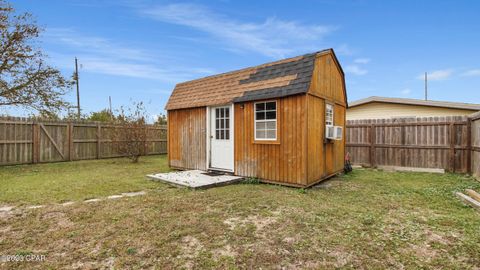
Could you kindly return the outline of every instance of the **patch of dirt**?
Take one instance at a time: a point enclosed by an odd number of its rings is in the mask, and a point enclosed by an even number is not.
[[[276,216],[270,216],[266,217],[257,215],[252,215],[245,218],[237,217],[227,218],[229,219],[224,220],[224,224],[228,225],[230,230],[234,230],[236,227],[240,226],[244,226],[250,223],[254,224],[257,232],[261,231],[266,227],[271,225],[277,222],[278,217]]]
[[[6,220],[8,219],[12,216],[12,212],[10,211],[6,212],[8,211],[4,211],[0,212],[0,220],[4,220],[2,219]]]
[[[183,266],[183,268],[189,269],[193,269],[193,264],[192,260],[199,255],[199,254],[204,248],[203,244],[196,238],[192,236],[186,236],[181,239],[181,253],[178,257],[187,259],[188,260]]]
[[[317,261],[307,261],[305,262],[291,263],[284,265],[279,266],[277,269],[287,270],[306,269],[323,269],[326,267],[320,267],[320,263]]]
[[[422,261],[429,262],[437,256],[437,251],[431,248],[432,247],[428,244],[418,245],[413,244],[409,244],[409,248],[405,251],[413,251],[416,257],[422,260]]]
[[[231,247],[232,246],[228,244],[220,248],[216,249],[212,251],[212,252],[216,258],[221,257],[223,256],[226,257],[234,257],[238,255],[238,253]]]
[[[3,233],[1,234],[9,232],[11,230],[11,226],[5,226],[7,227],[0,228],[0,233]]]
[[[333,188],[336,187],[341,186],[344,182],[338,179],[332,179],[330,180],[326,180],[319,183],[313,186],[312,188],[325,189]]]
[[[350,262],[351,262],[353,258],[352,254],[346,251],[341,248],[336,248],[336,249],[330,252],[329,253],[328,255],[334,258],[335,258],[336,262],[334,264],[335,268],[340,268],[345,266]]]
[[[446,236],[441,235],[429,230],[426,230],[426,237],[428,242],[431,243],[439,243],[443,245],[450,245],[451,243],[450,239],[446,238],[448,237]]]
[[[97,242],[95,246],[90,253],[90,254],[97,255],[98,255],[99,251],[100,252],[102,245],[102,243],[101,242]]]
[[[89,261],[83,262],[76,262],[69,267],[72,269],[115,269],[114,266],[115,259],[114,257],[110,257],[100,262]]]
[[[282,240],[282,241],[288,244],[294,244],[296,241],[297,240],[293,237],[287,237]]]
[[[59,227],[61,228],[68,228],[73,226],[75,224],[67,217],[66,217],[65,213],[57,211],[53,212],[49,212],[43,215],[42,218],[42,219],[51,220],[55,221],[55,222],[57,225],[58,226],[57,228],[51,228],[51,230],[55,230]]]
[[[182,238],[181,242],[183,243],[182,248],[183,250],[188,251],[188,254],[198,254],[201,250],[203,247],[203,246],[200,241],[196,238],[192,236],[186,236]]]

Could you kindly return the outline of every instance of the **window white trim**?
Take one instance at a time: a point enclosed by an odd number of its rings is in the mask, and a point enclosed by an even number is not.
[[[334,105],[327,103],[326,102],[325,111],[325,125],[328,126],[334,126]]]
[[[254,140],[257,141],[277,141],[278,137],[278,104],[277,100],[268,100],[266,101],[254,102],[253,106],[254,118]],[[257,116],[256,105],[262,103],[267,104],[265,103],[270,103],[272,102],[276,103],[275,104],[275,119],[269,119],[257,120]],[[257,123],[265,123],[267,122],[275,122],[275,138],[257,138]],[[264,112],[274,111],[272,110],[266,110],[266,106]],[[265,129],[265,131],[270,131],[274,129],[272,129]]]

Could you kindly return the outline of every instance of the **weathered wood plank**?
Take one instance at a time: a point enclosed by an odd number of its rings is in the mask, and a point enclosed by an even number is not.
[[[472,198],[471,197],[459,192],[457,192],[456,195],[462,202],[480,211],[480,202],[475,200]]]
[[[467,127],[469,122],[467,117],[426,117],[422,118],[371,119],[347,121],[347,133],[346,146],[353,163],[362,165],[371,166],[373,157],[379,163],[375,165],[399,166],[429,168],[441,168],[457,172],[466,173],[476,168],[474,164],[476,160],[473,155],[475,147],[474,142],[477,136],[475,132],[475,121],[472,122],[472,128]],[[370,136],[376,136],[373,146]],[[372,147],[375,147],[375,154],[372,158]],[[376,133],[369,133],[372,128],[376,129]]]
[[[119,156],[113,152],[112,147],[114,143],[108,140],[108,134],[101,138],[103,135],[97,136],[97,132],[99,128],[103,130],[106,127],[112,128],[119,127],[108,123],[91,122],[47,121],[42,120],[11,117],[0,117],[0,165],[24,164],[28,163],[49,162],[53,162],[70,160],[91,159]],[[151,132],[152,135],[146,140],[146,145],[147,149],[145,154],[158,154],[167,152],[167,130],[165,126],[147,126],[147,132]],[[104,157],[102,153],[108,153]]]

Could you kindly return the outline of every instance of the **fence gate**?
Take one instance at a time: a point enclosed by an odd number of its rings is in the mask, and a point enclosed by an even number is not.
[[[0,117],[0,165],[6,165],[56,162],[73,160],[106,158],[119,156],[115,151],[114,142],[109,139],[110,132],[121,132],[123,127],[106,123],[82,121],[77,122],[73,121],[39,121],[26,118],[10,117]],[[167,128],[164,126],[145,125],[146,139],[143,151],[144,155],[165,154],[167,151]]]

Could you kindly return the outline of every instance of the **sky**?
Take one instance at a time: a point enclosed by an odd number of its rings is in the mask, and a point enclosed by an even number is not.
[[[49,55],[48,63],[60,69],[66,77],[74,73],[74,58],[79,57],[81,104],[84,113],[101,110],[108,107],[108,97],[111,96],[114,110],[138,101],[144,101],[152,119],[164,111],[165,104],[176,83],[330,48],[334,49],[345,72],[348,100],[352,101],[371,96],[424,98],[424,71],[429,73],[429,99],[475,103],[480,103],[480,1],[468,0],[401,1],[333,0],[301,1],[235,1],[223,0],[201,1],[109,1],[54,0],[36,1],[16,0],[10,2],[18,12],[31,12],[44,30],[38,46]],[[76,102],[74,90],[65,97],[69,102]],[[21,115],[23,111],[17,109],[9,112]]]

